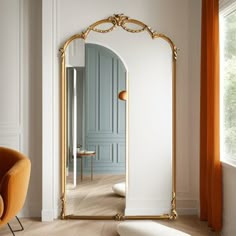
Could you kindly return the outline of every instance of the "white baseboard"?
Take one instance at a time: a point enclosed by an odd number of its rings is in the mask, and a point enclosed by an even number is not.
[[[181,199],[183,200],[177,200],[176,204],[176,208],[178,215],[198,215],[199,213],[199,201],[197,200],[185,199]]]
[[[41,213],[41,220],[44,221],[53,221],[54,219],[54,209],[50,209],[46,210],[42,210]]]
[[[126,208],[125,211],[125,215],[129,216],[142,215],[142,216],[161,215],[166,214],[171,211],[168,209],[163,209],[165,208],[159,209],[161,208],[156,209],[150,208]]]
[[[57,208],[55,209],[54,210],[54,219],[59,219],[61,214],[61,209]]]
[[[47,210],[41,210],[41,207],[38,205],[31,206],[29,207],[24,207],[18,215],[20,217],[41,217],[42,221],[52,221],[56,219],[60,218],[61,210],[60,208],[51,209]],[[182,200],[182,201],[177,201],[177,211],[178,215],[198,215],[199,213],[199,209],[195,206],[197,205],[195,201],[187,201]],[[157,208],[159,209],[147,208],[126,208],[125,211],[125,215],[162,215],[160,214],[171,212],[169,211],[171,210],[162,208],[164,209]],[[183,202],[188,206],[183,207]]]
[[[170,203],[168,204],[167,205],[164,201],[163,204],[162,204],[157,201],[156,202],[147,200],[142,204],[138,204],[134,201],[130,202],[129,207],[125,209],[125,215],[159,215],[166,214],[170,213]],[[198,215],[199,213],[198,200],[183,199],[181,200],[177,200],[176,206],[177,206],[176,210],[177,210],[178,215]],[[148,207],[144,208],[138,208],[134,206],[141,206],[145,205]],[[152,207],[155,206],[163,206],[162,208],[160,207]],[[132,203],[136,203],[137,204],[132,204]]]
[[[20,218],[32,218],[30,217],[37,218],[41,218],[43,222],[44,221],[53,221],[55,219],[59,219],[60,217],[61,210],[59,209],[45,210],[41,210],[39,207],[35,206],[36,207],[31,207],[27,209],[27,208],[22,209],[17,216]]]
[[[159,209],[159,211],[151,209],[138,208],[134,209],[135,208],[131,209],[129,208],[128,210],[126,207],[125,214],[126,215],[158,215],[167,214],[171,211],[168,209],[161,211]],[[196,208],[177,208],[177,211],[178,215],[198,215],[198,209]]]
[[[198,209],[196,208],[177,208],[176,211],[177,209],[177,214],[180,215],[198,215]]]

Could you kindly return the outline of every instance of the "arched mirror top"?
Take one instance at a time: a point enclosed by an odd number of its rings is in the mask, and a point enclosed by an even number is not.
[[[79,34],[76,34],[69,38],[64,44],[62,48],[60,48],[61,56],[61,57],[65,57],[65,52],[68,46],[73,40],[78,39],[82,39],[86,40],[86,39],[91,31],[99,33],[108,33],[114,30],[118,27],[120,27],[126,31],[132,33],[136,33],[147,32],[150,36],[153,39],[160,38],[166,41],[167,41],[171,48],[173,55],[173,59],[177,61],[177,53],[178,49],[172,40],[167,36],[165,34],[159,33],[155,31],[149,26],[138,20],[130,18],[131,17],[126,16],[123,14],[114,14],[114,15],[102,20],[96,22],[89,26],[86,30]]]

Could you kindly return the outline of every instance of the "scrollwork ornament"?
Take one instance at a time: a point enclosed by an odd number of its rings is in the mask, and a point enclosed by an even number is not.
[[[61,219],[65,219],[65,205],[66,203],[65,198],[65,194],[63,193],[60,199],[61,199]]]
[[[121,27],[126,31],[132,33],[139,33],[144,31],[148,32],[152,39],[158,38],[162,38],[163,39],[169,43],[172,49],[174,56],[175,61],[177,58],[177,48],[174,44],[170,38],[163,34],[158,33],[155,31],[149,26],[140,21],[135,19],[131,19],[130,17],[126,16],[123,14],[114,14],[114,15],[107,18],[94,23],[94,24],[90,25],[87,29],[80,34],[75,35],[68,39],[68,40],[64,45],[64,47],[60,49],[61,55],[61,57],[64,57],[64,53],[68,45],[72,40],[81,38],[85,40],[90,32],[92,31],[100,33],[108,33],[112,31],[117,27]],[[99,29],[98,27],[109,22],[112,26],[106,29]],[[133,24],[142,28],[139,29],[133,29],[126,26],[129,23]]]
[[[110,18],[114,25],[121,26],[128,20],[129,20],[129,17],[124,15],[125,14],[115,14],[111,17]]]
[[[177,218],[178,216],[176,209],[176,196],[175,192],[172,192],[172,196],[171,207],[172,205],[170,219],[173,220]]]
[[[176,211],[176,210],[173,209],[170,216],[170,220],[174,220],[177,219],[178,215]]]
[[[113,31],[116,26],[114,24],[113,26],[105,30],[95,28],[95,27],[91,29],[90,30],[100,33],[108,33],[112,31]]]
[[[174,60],[177,60],[177,56],[178,52],[179,49],[175,46],[174,45],[173,52]]]
[[[123,221],[124,219],[124,215],[119,213],[117,213],[114,217],[115,220],[118,221]]]
[[[59,51],[60,53],[60,57],[63,58],[65,57],[65,52],[64,48],[60,48]]]

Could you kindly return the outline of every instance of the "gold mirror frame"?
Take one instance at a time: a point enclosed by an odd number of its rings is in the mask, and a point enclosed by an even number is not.
[[[158,33],[142,22],[138,20],[130,18],[122,14],[114,14],[114,15],[102,20],[96,22],[91,25],[84,31],[79,34],[75,34],[66,41],[60,49],[61,65],[61,219],[73,219],[96,220],[136,220],[149,219],[153,220],[166,219],[177,219],[176,204],[176,72],[177,48],[171,39],[164,34]],[[171,48],[172,52],[172,190],[171,213],[162,215],[152,216],[126,216],[121,214],[117,214],[113,216],[83,216],[65,215],[66,201],[66,167],[67,139],[66,134],[67,130],[66,123],[66,104],[67,92],[66,87],[65,52],[68,46],[73,40],[78,39],[83,39],[85,40],[91,31],[101,33],[108,33],[114,30],[117,27],[122,27],[126,31],[132,33],[138,33],[146,31],[150,36],[153,39],[161,38],[168,42]],[[97,27],[104,24],[110,24],[111,26],[107,29],[100,29]],[[127,26],[129,23],[138,27],[140,27],[136,29],[132,29]]]

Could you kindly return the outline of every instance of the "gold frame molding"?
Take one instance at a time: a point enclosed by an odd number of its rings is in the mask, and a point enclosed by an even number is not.
[[[79,34],[75,34],[66,41],[60,49],[61,65],[61,219],[70,219],[93,220],[116,220],[120,221],[125,220],[145,220],[149,219],[153,220],[168,219],[172,220],[177,218],[176,205],[176,69],[177,53],[178,49],[170,38],[163,34],[158,33],[148,26],[142,22],[138,20],[130,18],[122,14],[114,14],[114,15],[102,20],[96,22],[91,25],[84,31]],[[117,214],[112,216],[84,216],[66,215],[66,195],[65,197],[66,189],[66,161],[67,145],[66,147],[67,139],[66,134],[67,130],[66,123],[67,123],[66,116],[66,103],[67,105],[66,96],[66,85],[65,56],[65,52],[68,46],[73,40],[78,39],[86,39],[90,32],[107,33],[113,31],[117,27],[122,27],[126,31],[132,33],[138,33],[146,31],[152,39],[160,38],[168,42],[171,48],[172,52],[172,193],[171,210],[170,214],[159,215],[155,216],[126,216],[121,214]],[[102,25],[107,23],[112,25],[106,29],[99,29],[98,27]],[[139,29],[133,29],[128,27],[127,24],[135,25]]]

